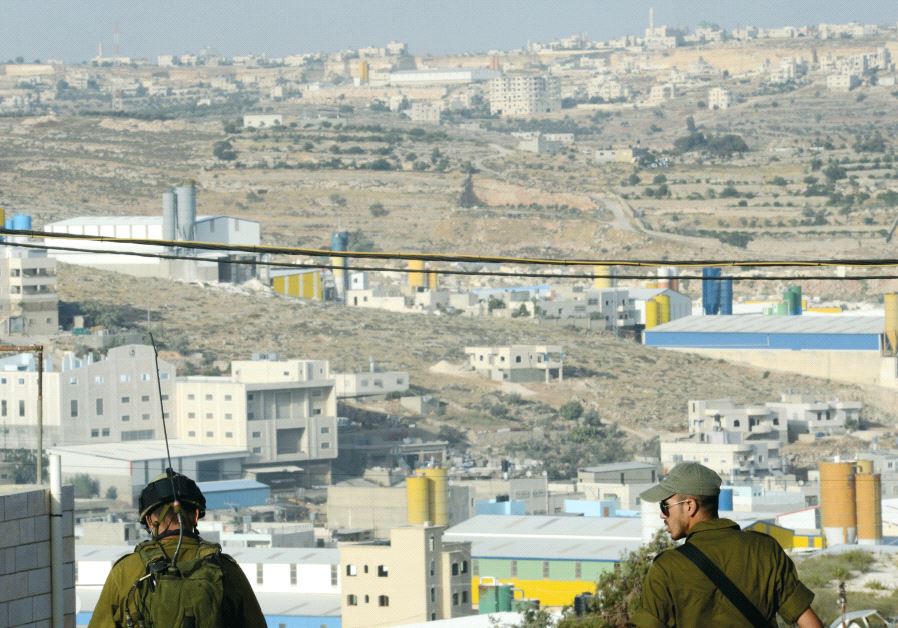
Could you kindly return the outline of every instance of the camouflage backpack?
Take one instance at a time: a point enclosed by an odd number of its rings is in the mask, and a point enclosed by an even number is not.
[[[197,552],[197,558],[192,560],[178,560],[177,569],[170,567],[170,559],[165,556],[157,543],[153,541],[145,541],[135,548],[146,566],[146,574],[134,584],[125,605],[126,609],[136,609],[135,616],[126,617],[126,625],[138,628],[222,628],[221,609],[224,596],[221,562],[222,558],[220,545],[202,542]]]

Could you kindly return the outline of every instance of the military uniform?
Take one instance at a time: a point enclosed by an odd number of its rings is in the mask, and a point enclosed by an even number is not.
[[[794,564],[772,537],[760,533],[740,531],[738,524],[725,518],[698,522],[689,532],[685,541],[694,544],[733,582],[769,621],[769,626],[775,627],[777,613],[788,623],[794,623],[811,604],[814,594],[798,580]],[[738,627],[751,625],[708,577],[686,557],[676,550],[667,550],[656,558],[644,582],[641,607],[631,620],[638,628],[654,628],[702,626],[719,626]]]
[[[89,623],[89,628],[117,628],[125,625],[125,601],[133,584],[146,573],[146,566],[138,553],[132,553],[119,560],[113,567],[106,581]],[[266,622],[252,589],[241,568],[229,556],[223,555],[219,562],[222,572],[222,583],[224,594],[218,624],[223,627],[266,628]],[[201,542],[197,536],[185,533],[179,555],[179,563],[201,557]],[[166,555],[173,557],[179,536],[175,534],[161,539]],[[133,595],[128,601],[128,608],[132,616],[137,614]]]

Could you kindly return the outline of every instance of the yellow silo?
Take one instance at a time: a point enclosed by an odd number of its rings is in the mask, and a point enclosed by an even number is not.
[[[881,478],[880,474],[872,473],[872,468],[870,472],[858,473],[855,478],[856,496],[857,543],[862,544],[881,544],[883,534],[882,513]]]
[[[434,271],[430,271],[426,272],[427,278],[428,289],[432,291],[437,290],[438,286],[438,274]]]
[[[664,324],[670,322],[671,318],[670,303],[670,297],[667,295],[661,294],[653,298],[659,303],[659,324]]]
[[[856,463],[856,474],[872,474],[874,469],[873,460],[858,460]]]
[[[645,329],[647,330],[658,326],[660,318],[660,304],[654,299],[649,299],[645,304]]]
[[[828,546],[855,543],[857,538],[856,492],[855,481],[855,464],[850,462],[821,462],[819,465],[822,525]]]
[[[406,479],[407,493],[407,511],[408,523],[412,525],[417,524],[423,524],[431,520],[429,509],[430,493],[430,486],[431,482],[428,478],[419,476],[411,476]]]
[[[420,260],[409,260],[407,266],[409,271],[408,276],[408,285],[412,288],[422,288],[426,287],[426,275],[424,271],[425,267],[424,261]]]
[[[369,82],[369,71],[370,67],[367,61],[362,60],[359,64],[359,79],[361,83],[365,83]]]
[[[885,319],[884,333],[885,341],[883,349],[887,355],[898,356],[898,292],[884,295]]]
[[[594,279],[593,287],[596,289],[601,289],[612,288],[614,284],[613,275],[613,267],[605,265],[594,265],[594,274],[597,275]]]
[[[429,511],[431,518],[431,522],[435,525],[448,525],[448,478],[446,469],[438,468],[421,469],[421,474],[425,476],[431,483],[429,489]]]

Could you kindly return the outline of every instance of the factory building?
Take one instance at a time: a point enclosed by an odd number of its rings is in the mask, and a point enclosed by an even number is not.
[[[241,283],[255,277],[258,255],[226,251],[200,251],[178,247],[174,242],[206,242],[225,245],[257,246],[262,242],[259,222],[224,216],[196,216],[196,188],[191,184],[178,187],[162,194],[162,216],[103,216],[80,217],[49,223],[43,228],[46,232],[77,235],[100,236],[112,238],[165,241],[174,243],[153,245],[47,237],[46,243],[53,246],[76,247],[85,251],[51,251],[51,255],[61,262],[124,273],[139,277],[158,277],[186,281]],[[189,256],[195,259],[161,259],[155,255]]]
[[[879,386],[898,390],[898,355],[889,348],[888,339],[898,334],[898,323],[890,331],[881,316],[785,316],[740,315],[736,316],[690,316],[644,331],[644,345],[691,352],[707,356],[755,366],[845,382]]]
[[[43,414],[44,444],[70,445],[158,439],[163,435],[153,348],[146,345],[126,345],[110,349],[104,358],[96,359],[92,353],[80,357],[67,352],[58,364],[51,357],[45,356],[43,378]],[[36,354],[24,353],[0,359],[0,418],[5,426],[0,445],[5,449],[36,447],[38,375]],[[159,372],[163,399],[168,399],[175,376],[175,367],[160,359]]]
[[[524,598],[538,600],[541,606],[569,606],[577,594],[595,591],[595,582],[601,574],[614,569],[626,553],[641,547],[643,523],[639,518],[479,515],[448,529],[444,538],[456,542],[471,542],[471,581],[475,604],[479,603],[483,587],[498,584],[510,584],[521,591]],[[657,520],[657,506],[652,503]]]
[[[299,471],[299,480],[306,484],[328,483],[330,475],[330,463],[338,454],[335,381],[331,378],[327,361],[301,360],[258,359],[247,361],[232,361],[230,376],[191,376],[178,378],[175,387],[175,407],[176,429],[179,438],[198,445],[234,447],[249,451],[251,470],[257,478],[270,474],[292,478]]]
[[[56,260],[48,256],[46,251],[15,246],[8,244],[0,248],[0,333],[4,336],[39,336],[53,334],[58,331],[58,297],[56,283]],[[0,223],[7,229],[28,230],[32,228],[31,217],[27,215],[15,215],[5,219],[5,212],[0,208]],[[20,242],[29,243],[30,239],[23,236],[5,236],[8,243]]]

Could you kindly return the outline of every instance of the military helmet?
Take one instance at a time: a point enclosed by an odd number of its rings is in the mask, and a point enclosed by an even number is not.
[[[179,502],[193,506],[198,510],[200,519],[205,516],[206,500],[196,483],[189,477],[169,470],[153,479],[142,491],[139,498],[139,521],[143,521],[147,515],[160,505],[174,502],[176,497]]]

